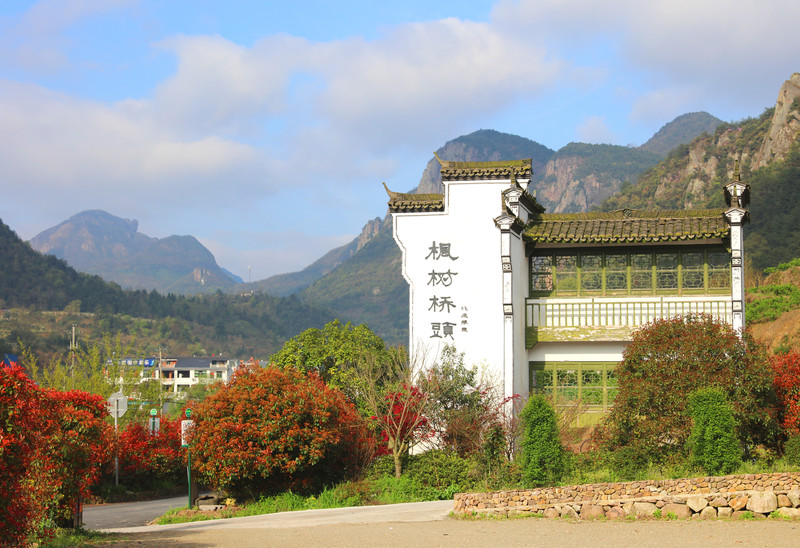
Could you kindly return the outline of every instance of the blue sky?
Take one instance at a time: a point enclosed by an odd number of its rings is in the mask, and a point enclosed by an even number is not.
[[[139,222],[139,231],[151,236],[193,234],[215,254],[220,265],[247,279],[249,266],[253,280],[302,268],[330,249],[355,237],[368,219],[386,214],[382,180],[398,191],[414,188],[434,150],[457,136],[488,128],[524,136],[556,150],[572,141],[638,145],[679,114],[703,110],[729,121],[757,115],[774,104],[780,85],[800,68],[800,33],[795,32],[800,6],[795,0],[607,0],[336,2],[86,0],[0,1],[0,183],[3,189],[0,218],[25,240],[83,210],[98,209]]]

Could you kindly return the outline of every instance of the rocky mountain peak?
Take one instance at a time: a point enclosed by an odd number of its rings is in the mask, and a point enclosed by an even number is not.
[[[162,292],[187,293],[203,292],[219,288],[225,289],[234,286],[238,281],[218,266],[211,252],[192,236],[171,236],[161,239],[150,237],[138,232],[138,221],[120,218],[101,210],[89,210],[74,215],[67,220],[39,234],[30,241],[31,247],[40,252],[54,255],[65,260],[77,270],[91,274],[95,274],[128,288],[156,289]]]
[[[767,165],[772,161],[784,159],[791,146],[796,140],[800,130],[800,73],[794,73],[782,86],[779,92],[770,128],[760,148],[753,158],[750,167],[756,169]]]

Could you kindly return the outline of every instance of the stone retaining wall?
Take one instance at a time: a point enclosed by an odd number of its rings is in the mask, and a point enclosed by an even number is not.
[[[603,517],[648,516],[702,517],[706,518],[736,516],[746,512],[767,516],[774,512],[787,517],[800,517],[800,473],[774,473],[664,480],[654,480],[620,483],[605,483],[486,493],[458,493],[454,499],[454,513],[496,513],[511,514],[534,513],[549,517],[577,517],[588,519]]]

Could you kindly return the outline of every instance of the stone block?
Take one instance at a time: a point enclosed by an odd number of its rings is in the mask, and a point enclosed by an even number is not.
[[[565,505],[561,510],[560,517],[565,518],[570,518],[577,519],[578,515],[574,508],[569,505]]]
[[[688,498],[686,505],[694,512],[699,512],[708,506],[708,502],[705,497],[697,496],[693,496]]]
[[[729,506],[728,500],[725,497],[719,496],[715,498],[710,502],[710,506],[717,508],[721,507],[725,507]]]
[[[671,503],[667,503],[661,510],[661,515],[665,518],[674,516],[679,519],[687,519],[691,517],[692,511],[687,505],[683,504]]]
[[[796,508],[786,507],[780,507],[775,511],[774,515],[781,517],[789,518],[794,519],[800,517],[800,509]]]
[[[728,507],[719,507],[717,510],[718,517],[723,518],[727,518],[731,517],[734,511],[732,508]]]
[[[657,509],[654,503],[647,502],[634,502],[631,513],[639,517],[653,517]]]
[[[700,519],[713,519],[717,518],[717,509],[711,506],[707,506],[701,510],[700,515]]]
[[[560,513],[554,508],[551,507],[544,510],[543,515],[546,518],[556,518],[560,517]]]
[[[778,508],[777,497],[774,492],[768,491],[754,491],[749,494],[749,498],[746,509],[755,513],[768,514],[772,512]]]
[[[749,499],[749,497],[745,495],[732,498],[729,503],[730,507],[735,511],[740,511],[746,507]]]
[[[600,518],[605,517],[605,513],[603,510],[602,506],[595,505],[589,504],[585,504],[581,509],[580,515],[581,519],[588,520],[596,519]]]
[[[625,517],[626,513],[622,507],[618,506],[612,506],[607,509],[605,513],[606,517],[610,519],[621,518]]]
[[[777,503],[779,508],[785,507],[788,508],[794,507],[793,506],[792,502],[786,494],[778,494],[777,497]]]
[[[218,495],[210,494],[206,494],[200,496],[195,499],[195,503],[198,505],[204,505],[204,506],[221,504],[221,499]]]

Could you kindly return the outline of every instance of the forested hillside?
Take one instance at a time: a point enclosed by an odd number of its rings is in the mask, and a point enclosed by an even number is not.
[[[98,322],[102,319],[109,335],[130,329],[133,317],[151,322],[139,325],[142,335],[153,337],[155,343],[161,344],[179,338],[181,347],[231,355],[265,357],[276,351],[285,340],[308,328],[321,326],[332,318],[331,314],[317,307],[303,303],[295,297],[274,297],[266,294],[226,295],[220,292],[205,296],[162,295],[156,292],[122,290],[117,284],[104,282],[100,277],[81,274],[56,257],[37,253],[0,220],[0,254],[3,258],[3,266],[0,270],[0,309],[28,309],[39,312],[65,310],[73,314],[81,312],[93,314]],[[16,345],[16,336],[25,323],[19,323],[12,329],[7,321],[20,316],[5,311],[0,325],[0,344],[7,348]],[[36,318],[28,317],[29,329]]]
[[[390,220],[376,237],[370,241],[351,259],[340,266],[330,275],[326,276],[297,294],[305,302],[311,302],[335,311],[338,317],[358,324],[365,323],[379,336],[391,344],[407,344],[408,300],[408,285],[401,275],[401,255],[391,233]]]
[[[716,129],[723,121],[705,112],[695,112],[679,116],[661,128],[658,132],[639,148],[660,155],[662,158],[675,148],[681,144],[689,142],[703,133],[713,134]]]

